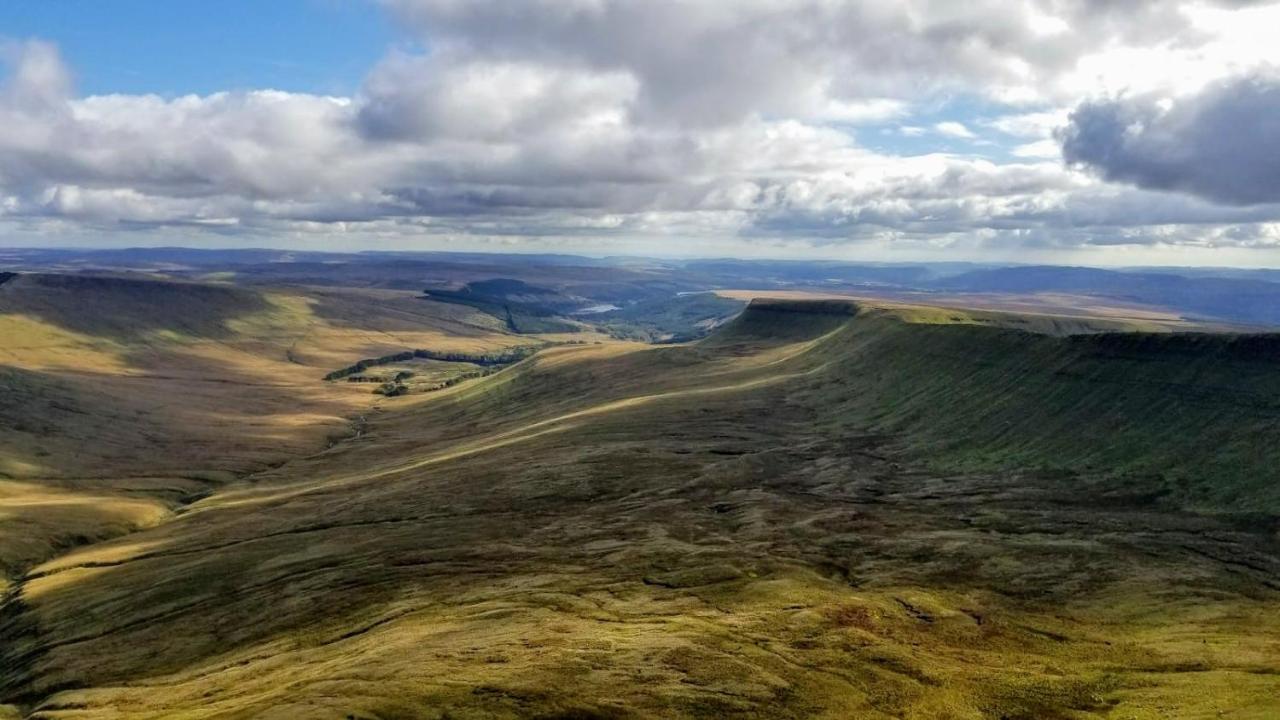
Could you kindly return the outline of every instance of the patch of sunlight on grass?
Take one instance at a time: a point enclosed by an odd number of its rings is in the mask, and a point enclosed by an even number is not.
[[[175,345],[188,344],[202,341],[199,337],[179,332],[175,330],[161,328],[142,332],[140,342],[144,345],[167,345],[171,344]]]
[[[206,282],[229,283],[237,277],[237,273],[232,271],[221,271],[208,273],[201,275],[199,279]]]
[[[91,582],[96,578],[102,576],[110,571],[110,566],[83,566],[68,568],[49,575],[40,576],[27,581],[23,587],[23,594],[26,599],[34,601],[51,593],[60,590],[74,587],[79,584]]]
[[[875,311],[879,311],[911,324],[944,325],[977,325],[1022,330],[1033,333],[1058,336],[1087,333],[1110,332],[1144,332],[1167,333],[1175,330],[1171,325],[1141,318],[1089,317],[1074,315],[1060,315],[1043,312],[1003,312],[877,302],[866,306]]]
[[[610,340],[597,345],[574,345],[553,347],[542,350],[534,357],[533,362],[540,368],[548,369],[615,357],[634,352],[656,350],[655,346],[643,343]]]
[[[63,370],[114,373],[127,371],[128,366],[124,359],[125,348],[116,342],[63,329],[32,316],[16,314],[2,314],[0,318],[0,363],[31,370]]]
[[[918,304],[904,300],[854,294],[807,291],[766,291],[726,290],[717,292],[720,296],[747,301],[754,299],[803,300],[845,300],[867,310],[885,313],[911,324],[974,325],[1019,329],[1035,333],[1059,336],[1074,334],[1106,332],[1147,332],[1162,333],[1212,327],[1199,325],[1158,309],[1112,307],[1101,304],[1098,298],[1067,296],[1011,296],[998,301],[983,297],[960,297],[923,300],[931,304]]]
[[[9,457],[0,457],[0,474],[6,475],[12,477],[31,477],[49,473],[49,469],[42,465],[8,456]]]
[[[26,567],[52,556],[72,538],[78,538],[77,542],[92,542],[159,525],[171,515],[169,508],[159,500],[91,492],[80,492],[20,482],[0,481],[0,563],[8,567]]]
[[[310,326],[320,322],[312,310],[315,300],[302,296],[276,292],[263,293],[263,299],[269,304],[269,308],[243,317],[228,319],[224,324],[226,328],[237,335],[249,337],[269,337],[282,333],[297,333],[306,331]]]
[[[93,566],[119,564],[164,547],[164,543],[157,540],[150,541],[120,542],[91,546],[63,555],[36,567],[33,574],[51,576],[82,566]]]

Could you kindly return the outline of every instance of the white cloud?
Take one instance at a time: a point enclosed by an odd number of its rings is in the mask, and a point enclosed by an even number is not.
[[[1065,110],[1045,111],[1005,115],[983,123],[987,126],[1006,134],[1020,138],[1039,138],[1044,139],[1051,138],[1055,130],[1066,125],[1069,113]]]
[[[954,121],[945,121],[934,124],[934,130],[938,133],[945,136],[958,139],[973,139],[977,136],[962,123]]]
[[[830,100],[812,116],[806,119],[810,120],[852,124],[882,122],[902,117],[909,112],[909,107],[904,101],[881,98],[873,98],[868,100],[854,101]]]
[[[1046,139],[1019,145],[1013,148],[1011,152],[1014,156],[1021,158],[1058,159],[1062,158],[1062,150],[1058,142]]]
[[[1273,246],[1280,212],[1267,197],[1248,209],[1222,204],[1227,198],[1186,183],[1134,189],[1063,166],[1053,134],[1081,100],[1122,86],[1133,97],[1187,98],[1181,72],[1208,88],[1222,76],[1275,59],[1263,27],[1278,7],[1238,1],[1189,5],[1171,0],[1132,3],[1074,0],[873,3],[838,0],[527,0],[383,0],[395,19],[423,39],[424,53],[389,52],[354,98],[336,98],[265,90],[172,98],[130,95],[78,97],[55,47],[41,43],[9,45],[2,52],[12,68],[0,94],[0,210],[4,222],[133,232],[140,227],[218,227],[222,232],[420,234],[485,237],[678,236],[792,243],[898,243],[945,247],[1073,247],[1108,243]],[[966,143],[967,156],[894,154],[893,142],[910,136],[912,149],[943,137],[977,141],[1004,139],[1003,147]],[[948,98],[996,111],[970,117],[945,111]],[[867,126],[890,147],[874,152],[858,142]],[[1155,190],[1199,191],[1201,198]]]

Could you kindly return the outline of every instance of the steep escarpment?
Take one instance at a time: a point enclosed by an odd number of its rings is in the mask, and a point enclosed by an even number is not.
[[[1273,440],[1280,437],[1280,335],[1103,333],[1058,337],[993,326],[905,322],[888,310],[864,309],[813,352],[826,365],[808,399],[836,426],[883,431],[898,436],[907,448],[942,467],[965,470],[1061,469],[1131,483],[1135,490],[1167,495],[1178,503],[1214,508],[1280,511],[1280,449]],[[743,320],[743,327],[761,322],[753,308]],[[778,311],[765,307],[760,315],[779,318]]]
[[[757,301],[712,343],[764,341],[772,337],[813,337],[829,333],[808,355],[808,362],[824,366],[799,393],[835,428],[890,433],[915,455],[944,470],[1066,470],[1190,506],[1219,510],[1280,512],[1280,360],[1280,334],[1102,332],[1060,337],[1017,329],[1024,319],[988,314],[980,325],[961,313],[951,322],[911,322],[911,313],[838,301]]]
[[[845,326],[859,311],[859,306],[851,301],[835,300],[790,300],[756,299],[751,302],[744,312],[704,342],[706,346],[719,347],[741,343],[773,344],[817,339],[824,334]]]

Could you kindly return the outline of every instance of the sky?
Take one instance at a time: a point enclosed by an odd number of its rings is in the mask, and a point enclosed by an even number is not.
[[[20,246],[127,246],[282,247],[331,250],[404,249],[611,254],[1150,265],[1280,266],[1280,3],[1233,0],[1118,2],[1110,0],[457,0],[111,0],[17,0],[0,4],[0,244]]]

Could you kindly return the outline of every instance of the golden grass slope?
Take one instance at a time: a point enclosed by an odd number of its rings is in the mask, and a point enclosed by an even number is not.
[[[416,347],[477,352],[527,342],[498,331],[483,315],[417,299],[410,293],[289,288],[261,291],[141,278],[20,275],[0,286],[0,459],[0,561],[8,578],[66,548],[137,529],[238,475],[259,471],[353,434],[352,422],[372,409],[375,399],[368,388],[319,381],[325,373],[361,358]]]
[[[253,295],[254,302],[240,301],[215,323],[209,316],[196,323],[207,335],[188,335],[184,329],[194,326],[180,317],[167,326],[155,312],[149,330],[112,338],[115,322],[104,324],[103,335],[86,334],[92,320],[77,320],[73,331],[30,313],[37,311],[60,318],[76,308],[88,315],[113,313],[88,303],[74,286],[59,299],[52,288],[39,287],[38,303],[25,297],[25,275],[0,287],[0,358],[9,369],[10,393],[46,398],[66,409],[50,432],[9,434],[2,440],[11,476],[39,476],[181,473],[256,470],[345,431],[349,418],[373,403],[366,388],[316,382],[317,378],[358,358],[416,347],[477,352],[520,342],[471,319],[478,314],[460,314],[454,307],[417,300],[408,293],[285,290]],[[156,305],[165,306],[176,283],[129,279],[129,299],[118,312],[132,310],[150,292]],[[93,427],[78,433],[76,414],[89,424],[108,415],[114,424],[146,427],[148,440],[142,447],[131,444],[132,432],[114,443],[109,428]],[[102,291],[89,299],[100,305],[111,301]],[[41,423],[40,413],[14,420]],[[226,309],[204,310],[211,317]],[[86,442],[105,432],[100,442]]]

